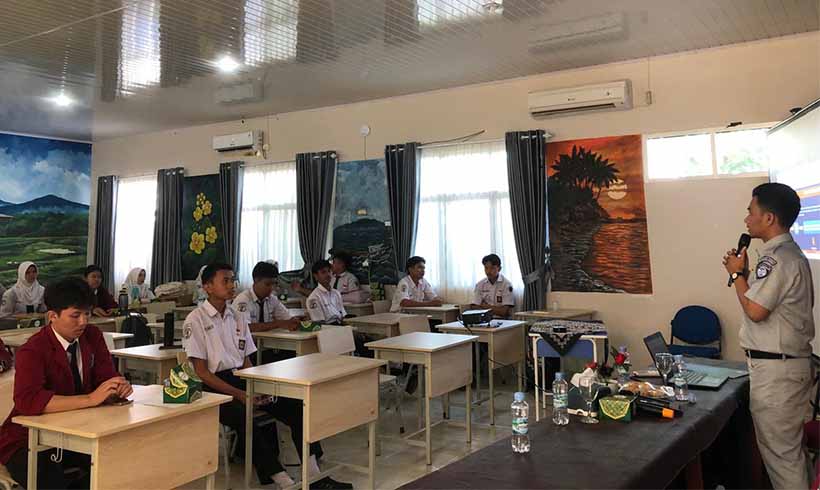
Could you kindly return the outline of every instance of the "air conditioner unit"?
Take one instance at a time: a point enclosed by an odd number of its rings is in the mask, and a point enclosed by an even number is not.
[[[631,82],[626,80],[576,87],[528,93],[529,111],[533,117],[549,117],[607,110],[626,110],[632,108],[632,97]]]
[[[213,150],[220,152],[234,151],[239,150],[255,148],[261,148],[263,144],[263,132],[260,130],[254,130],[235,134],[213,137],[212,143]]]

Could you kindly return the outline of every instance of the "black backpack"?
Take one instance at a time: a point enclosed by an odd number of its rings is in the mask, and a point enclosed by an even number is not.
[[[133,337],[126,339],[126,347],[135,347],[139,346],[150,345],[154,343],[154,338],[151,329],[147,326],[148,322],[146,318],[141,314],[137,312],[128,312],[122,323],[121,328],[121,333],[130,333],[134,335]]]

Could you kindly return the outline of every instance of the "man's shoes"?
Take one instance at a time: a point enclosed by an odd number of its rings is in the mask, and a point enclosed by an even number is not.
[[[348,490],[353,489],[353,485],[349,483],[341,482],[336,481],[329,477],[326,477],[322,479],[310,484],[310,490],[324,490],[339,489]]]

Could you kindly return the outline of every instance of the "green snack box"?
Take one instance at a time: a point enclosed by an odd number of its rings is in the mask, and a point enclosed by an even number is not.
[[[163,397],[163,403],[190,403],[202,397],[202,380],[195,373],[193,368],[189,362],[186,362],[173,368],[168,379],[164,380]]]
[[[299,325],[299,331],[304,332],[310,332],[317,331],[321,330],[321,324],[317,322],[309,321],[301,321]]]
[[[610,395],[599,400],[599,414],[602,419],[614,420],[624,422],[630,422],[634,414],[634,397],[623,395]]]

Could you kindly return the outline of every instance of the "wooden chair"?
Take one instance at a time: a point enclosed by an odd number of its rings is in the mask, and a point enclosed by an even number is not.
[[[172,301],[168,301],[164,302],[159,302],[149,303],[145,305],[146,311],[147,313],[156,314],[159,318],[163,317],[165,313],[172,312],[176,307],[176,303]]]
[[[377,300],[373,302],[373,306],[374,314],[385,313],[389,312],[392,305],[392,300]]]

